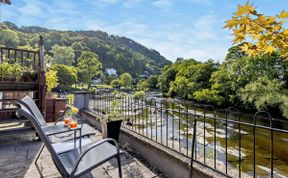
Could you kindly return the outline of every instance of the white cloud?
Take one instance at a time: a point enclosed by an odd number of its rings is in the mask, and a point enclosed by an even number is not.
[[[170,7],[172,5],[172,1],[170,0],[156,0],[152,2],[152,6],[153,5],[157,7],[162,8]]]
[[[106,8],[104,7],[115,5],[119,3],[121,1],[119,0],[84,0],[87,2],[92,5],[94,6],[92,7],[99,8]]]
[[[43,11],[42,6],[37,3],[30,3],[28,4],[28,3],[24,5],[26,6],[24,6],[20,8],[19,7],[19,11],[22,15],[29,16],[41,16]]]
[[[191,19],[185,24],[176,21],[173,23],[163,21],[152,27],[152,24],[142,19],[141,15],[125,16],[127,18],[116,18],[112,20],[103,19],[98,13],[92,13],[83,15],[78,9],[77,4],[62,0],[54,1],[48,6],[42,3],[44,1],[30,0],[24,0],[19,8],[14,7],[9,10],[5,10],[5,15],[12,17],[9,19],[15,19],[17,25],[38,25],[53,29],[68,30],[78,29],[89,30],[100,30],[105,31],[111,34],[128,37],[150,48],[157,50],[168,59],[175,61],[176,57],[193,58],[200,60],[206,60],[210,58],[222,61],[225,57],[229,45],[224,43],[229,41],[230,36],[219,32],[224,21],[216,16],[211,12],[195,19]],[[144,4],[145,0],[91,0],[89,4],[99,8],[99,4],[112,5],[117,3],[125,8],[132,8]],[[156,0],[148,2],[162,11],[171,10],[175,1],[167,0]],[[44,19],[43,24],[39,24],[39,18]],[[197,3],[201,3],[196,0],[189,0]]]
[[[153,0],[151,4],[153,6],[159,9],[160,12],[167,15],[171,16],[176,13],[175,9],[173,7],[173,2],[174,4],[173,0]]]
[[[198,18],[194,24],[193,33],[193,34],[197,39],[201,40],[218,39],[216,29],[218,28],[215,28],[217,24],[219,21],[216,17],[210,14],[206,15],[205,15]]]
[[[217,26],[221,21],[211,14],[201,16],[191,25],[186,24],[185,28],[180,24],[175,23],[173,24],[161,24],[157,26],[157,29],[149,27],[150,26],[139,21],[127,18],[118,23],[109,24],[106,22],[99,20],[92,19],[85,22],[87,29],[98,29],[106,31],[111,34],[128,37],[146,46],[157,50],[168,59],[174,61],[179,57],[193,58],[204,61],[210,58],[221,61],[225,58],[226,52],[229,47],[222,44],[221,40],[227,41],[228,34],[224,39],[219,38],[222,35],[217,33]]]
[[[98,0],[97,4],[98,3],[102,3],[108,5],[114,5],[118,3],[120,1],[116,0]]]
[[[132,8],[136,6],[138,6],[144,1],[142,0],[126,0],[121,4],[126,8]]]

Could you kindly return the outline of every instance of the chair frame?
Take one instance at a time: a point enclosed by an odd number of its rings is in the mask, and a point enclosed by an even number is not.
[[[41,113],[36,104],[34,100],[28,95],[27,95],[21,99],[17,100],[18,105],[22,108],[25,107],[30,113],[32,115],[36,118],[37,123],[43,128],[52,128],[53,131],[46,134],[44,130],[45,135],[50,136],[54,135],[52,136],[58,137],[55,135],[67,132],[71,132],[73,130],[67,130],[69,129],[62,131],[53,130],[55,127],[59,122],[65,118],[65,115],[64,115],[67,110],[70,109],[70,106],[66,107],[66,108],[63,115],[59,118],[58,118],[54,124],[54,126],[49,126],[47,125],[45,120],[42,120],[42,123],[43,121],[45,125],[41,124],[41,123],[37,117],[37,116],[33,110],[34,108],[34,110],[38,109],[38,114]],[[38,168],[37,162],[45,146],[45,144],[43,144],[40,149],[39,153],[37,155],[35,162],[35,164],[37,167]],[[82,130],[83,123],[82,119],[81,119],[78,114],[76,117],[78,117],[81,121],[80,134],[79,139],[80,137],[79,144],[81,150],[81,143],[82,133],[81,128]],[[74,133],[74,142],[76,138],[75,137],[75,130]],[[33,104],[32,105],[32,106],[29,105]],[[31,102],[30,104],[28,103]],[[34,107],[33,109],[31,108]],[[67,141],[69,140],[64,140]],[[84,136],[86,136],[85,134]]]
[[[117,142],[113,139],[108,138],[96,143],[94,143],[84,150],[78,158],[76,162],[73,167],[72,172],[71,170],[70,175],[65,168],[64,164],[62,163],[60,159],[59,154],[57,154],[53,148],[53,147],[49,138],[44,132],[36,118],[25,108],[21,108],[17,110],[17,114],[18,116],[22,116],[26,118],[31,121],[37,132],[50,153],[55,165],[62,176],[65,177],[71,178],[78,177],[85,174],[89,172],[93,169],[101,165],[105,162],[113,158],[117,158],[118,167],[119,177],[122,178],[121,162],[120,155],[120,150]],[[105,143],[110,143],[108,142],[113,142],[116,150],[116,154],[111,154],[110,156],[85,170],[77,174],[76,173],[78,167],[81,162],[87,153],[92,150],[95,149]]]

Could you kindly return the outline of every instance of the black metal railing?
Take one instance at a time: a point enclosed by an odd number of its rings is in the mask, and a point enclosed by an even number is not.
[[[185,101],[168,100],[156,98],[136,99],[128,95],[104,93],[100,93],[91,96],[89,108],[97,113],[108,113],[114,110],[125,116],[125,121],[122,126],[130,130],[162,145],[186,157],[191,158],[191,139],[194,133],[193,126],[193,120],[197,119],[197,126],[195,147],[195,151],[193,161],[198,163],[228,177],[256,177],[260,176],[267,177],[288,176],[288,170],[286,170],[288,163],[288,153],[287,149],[288,143],[288,131],[286,130],[273,127],[274,121],[269,113],[262,111],[257,113],[251,118],[241,114],[237,108],[230,107],[224,112],[219,112],[211,105],[200,105]]]

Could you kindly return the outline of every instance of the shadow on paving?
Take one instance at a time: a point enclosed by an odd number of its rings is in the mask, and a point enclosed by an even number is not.
[[[0,177],[6,178],[15,177],[36,178],[41,176],[34,163],[36,156],[41,147],[42,142],[36,139],[34,131],[29,133],[14,135],[0,136]],[[123,177],[128,178],[142,178],[157,177],[153,172],[146,167],[138,160],[127,153],[122,153],[121,158]],[[118,177],[118,168],[116,159],[113,159],[96,168],[89,173],[80,177],[83,178],[98,177],[105,178]],[[40,170],[43,176],[48,178],[52,178],[61,177],[51,158],[49,153],[46,148],[45,148],[39,159],[37,163]],[[102,135],[98,132],[97,134],[93,135],[93,140],[97,141],[102,139]],[[95,160],[97,157],[95,154]]]

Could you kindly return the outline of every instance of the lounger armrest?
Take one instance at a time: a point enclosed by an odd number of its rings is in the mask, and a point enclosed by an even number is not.
[[[71,129],[70,129],[67,127],[64,128],[63,126],[63,129],[58,129],[56,128],[55,130],[55,124],[54,126],[50,126],[42,127],[42,129],[43,129],[46,136],[50,136],[64,133],[69,132],[75,131]],[[50,129],[48,133],[47,132],[47,128]]]
[[[62,116],[60,117],[55,121],[54,125],[57,125],[58,123],[58,122],[62,121],[65,117],[66,116]]]
[[[104,139],[98,142],[93,144],[83,151],[79,157],[74,167],[72,173],[71,171],[71,175],[74,175],[83,157],[85,157],[85,156],[88,152],[94,148],[95,148],[105,143],[111,141],[109,142],[113,142],[117,151],[118,156],[120,153],[119,145],[118,144],[116,140],[109,138],[105,138],[107,139]]]

